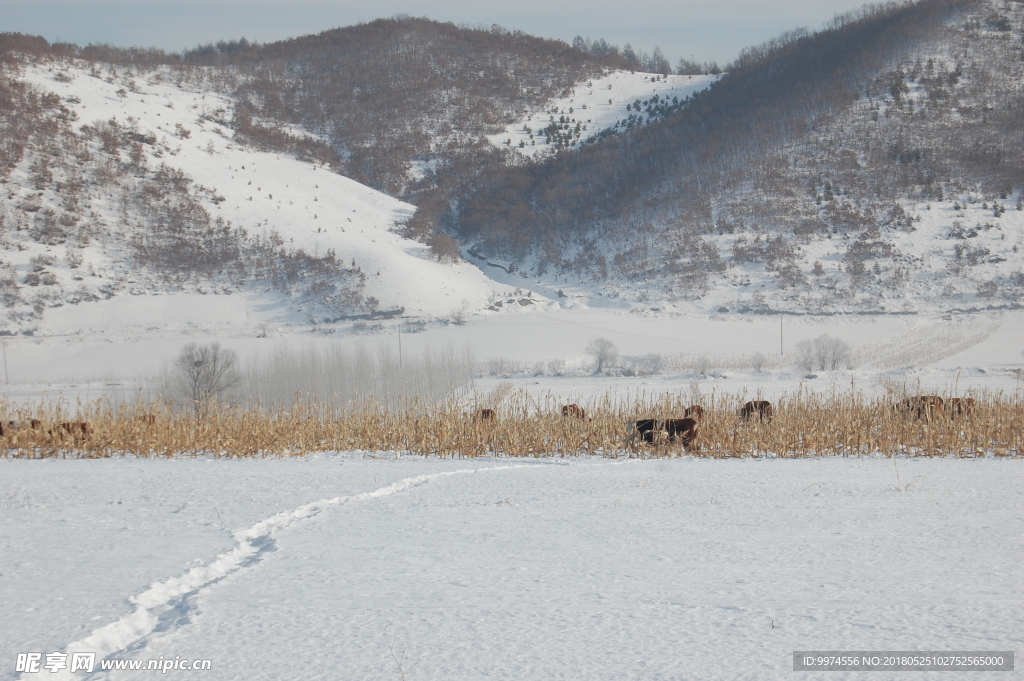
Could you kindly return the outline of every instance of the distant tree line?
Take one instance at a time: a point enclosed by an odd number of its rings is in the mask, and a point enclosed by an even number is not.
[[[627,42],[621,50],[618,46],[607,43],[604,39],[591,40],[578,35],[572,40],[572,47],[582,52],[590,53],[605,64],[620,69],[667,75],[673,73],[671,65],[660,47],[656,46],[651,54],[642,51],[638,52]]]

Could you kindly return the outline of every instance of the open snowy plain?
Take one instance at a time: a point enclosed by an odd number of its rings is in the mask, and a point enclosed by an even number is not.
[[[1,460],[0,564],[2,678],[13,678],[16,653],[95,651],[111,660],[210,660],[210,672],[168,670],[168,677],[232,679],[791,679],[793,650],[1020,650],[1024,625],[1022,524],[1024,505],[1019,461],[994,459],[626,460],[428,460],[350,453],[277,460]],[[132,680],[155,672],[109,671],[87,678]],[[801,674],[801,678],[854,678],[855,673]],[[65,669],[21,678],[74,678]]]

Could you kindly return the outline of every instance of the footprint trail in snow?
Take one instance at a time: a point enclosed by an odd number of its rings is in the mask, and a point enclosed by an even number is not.
[[[69,671],[71,654],[78,652],[96,652],[96,663],[93,674],[100,673],[100,661],[126,649],[141,650],[147,637],[154,633],[166,631],[187,620],[190,599],[200,591],[239,569],[258,563],[262,554],[274,545],[273,535],[298,521],[312,517],[324,510],[337,505],[390,496],[444,477],[515,468],[532,467],[531,463],[473,469],[464,469],[410,477],[369,492],[315,501],[272,516],[234,534],[237,544],[233,549],[222,554],[208,564],[194,568],[182,575],[156,583],[128,600],[137,607],[134,611],[114,622],[95,630],[88,636],[67,646],[63,652],[68,654],[69,667],[52,673],[42,668],[38,673],[22,673],[21,679],[46,679],[50,681],[64,681],[87,678],[90,674]]]

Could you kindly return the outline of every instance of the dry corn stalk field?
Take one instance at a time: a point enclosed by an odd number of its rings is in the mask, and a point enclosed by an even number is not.
[[[742,420],[738,412],[747,396],[712,395],[702,398],[704,412],[696,442],[688,452],[675,442],[644,443],[634,432],[633,421],[646,418],[681,418],[692,401],[682,394],[644,395],[628,401],[603,400],[581,405],[587,411],[584,419],[563,416],[557,398],[514,391],[486,404],[449,403],[429,406],[413,402],[401,409],[388,409],[371,404],[339,406],[296,402],[290,409],[274,411],[212,406],[199,413],[160,403],[113,406],[106,402],[43,405],[28,412],[0,402],[0,421],[4,426],[0,447],[7,457],[36,458],[54,457],[87,458],[129,455],[161,457],[205,455],[239,457],[304,454],[319,451],[385,451],[445,457],[509,456],[524,457],[591,455],[614,457],[668,457],[686,454],[711,457],[774,456],[782,457],[853,456],[866,453],[917,456],[1020,456],[1024,442],[1024,402],[1019,394],[973,394],[977,404],[969,415],[920,418],[893,408],[903,396],[869,397],[852,390],[846,393],[798,392],[775,401],[772,421]],[[494,421],[474,417],[483,405],[495,411]],[[60,426],[67,422],[89,423],[88,433]]]

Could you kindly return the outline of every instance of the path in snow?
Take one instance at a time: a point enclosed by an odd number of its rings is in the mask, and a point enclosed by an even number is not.
[[[266,551],[275,549],[274,535],[298,521],[309,518],[333,506],[389,496],[444,477],[474,473],[484,470],[498,470],[527,467],[530,463],[477,469],[461,469],[406,478],[370,492],[315,501],[291,510],[279,513],[235,534],[237,546],[206,565],[194,568],[185,574],[154,584],[145,591],[129,599],[137,608],[130,614],[93,632],[88,636],[67,646],[63,652],[97,652],[97,661],[126,650],[138,651],[145,647],[147,637],[154,633],[167,631],[187,622],[191,599],[200,591],[239,569],[254,565]],[[21,678],[60,681],[85,677],[65,669],[54,672],[42,671],[37,674],[23,674]]]
[[[198,596],[193,623],[149,642],[144,657],[210,658],[219,678],[275,681],[281,678],[387,680],[400,678],[384,639],[385,626],[399,656],[406,652],[407,681],[467,681],[479,679],[586,679],[596,681],[671,679],[789,679],[794,649],[956,649],[1005,650],[1020,648],[1022,568],[1020,462],[997,460],[899,460],[866,458],[798,460],[633,460],[620,465],[582,459],[488,476],[452,476],[391,496],[326,511],[283,534],[257,570],[245,570]],[[131,672],[118,672],[110,681],[132,681]],[[465,467],[455,462],[423,462],[427,466]],[[830,681],[857,676],[827,675]]]

